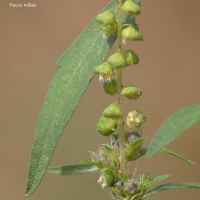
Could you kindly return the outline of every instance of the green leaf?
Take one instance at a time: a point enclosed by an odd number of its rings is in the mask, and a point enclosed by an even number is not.
[[[200,188],[200,183],[185,183],[181,184],[167,183],[168,184],[164,184],[157,187],[153,189],[148,191],[147,193],[143,198],[143,200],[146,199],[153,194],[157,193],[158,192],[170,189],[175,189],[190,188]]]
[[[151,187],[151,186],[164,180],[171,176],[172,175],[164,175],[156,177],[155,177],[146,181],[145,184],[147,187]]]
[[[127,160],[129,161],[133,161],[138,159],[145,155],[147,151],[148,147],[146,145],[145,147],[141,147],[138,152],[135,153],[131,156],[132,157]]]
[[[149,180],[150,175],[150,171],[149,173],[148,171],[144,178],[144,181]]]
[[[95,166],[101,169],[103,168],[107,168],[107,165],[102,161],[95,162],[86,160],[82,160],[81,159],[80,164],[87,164]]]
[[[200,122],[200,105],[198,104],[194,104],[192,105],[188,105],[181,108],[172,114],[164,123],[159,129],[154,136],[147,152],[147,158],[149,158],[153,156],[157,153],[165,146],[171,142],[175,139],[184,131],[188,128],[197,123]]]
[[[104,145],[106,149],[113,158],[115,158],[119,156],[119,154],[118,150],[111,147],[107,145]]]
[[[48,171],[50,173],[58,175],[76,175],[85,173],[90,172],[98,171],[100,169],[98,168],[97,167],[92,165],[85,164],[83,165],[70,165],[64,166],[52,167],[48,168],[47,172]]]
[[[194,162],[188,159],[184,158],[184,157],[177,154],[171,151],[164,148],[161,150],[161,152],[169,154],[181,159],[191,164],[196,165]]]
[[[47,169],[52,156],[59,140],[64,130],[89,84],[91,78],[94,74],[94,68],[103,62],[117,37],[110,35],[106,40],[102,36],[101,25],[95,22],[95,18],[87,27],[71,46],[61,57],[57,62],[56,65],[62,67],[60,69],[51,82],[47,96],[43,107],[39,117],[35,135],[34,144],[32,149],[29,170],[27,187],[25,192],[25,196],[31,195],[39,185]],[[112,9],[117,10],[117,0],[113,0],[103,11]],[[128,16],[130,17],[125,18],[124,23],[136,23],[135,18]]]
[[[131,159],[135,153],[136,150],[138,149],[138,151],[136,153],[138,153],[140,147],[141,147],[144,141],[145,140],[149,138],[144,137],[146,138],[140,138],[133,142],[128,145],[126,149],[126,155],[128,159],[130,158]]]
[[[115,183],[117,179],[118,165],[117,162],[114,160],[113,161],[114,166],[115,180],[114,179]]]
[[[121,197],[124,197],[124,195],[119,189],[112,187],[111,186],[111,191]]]

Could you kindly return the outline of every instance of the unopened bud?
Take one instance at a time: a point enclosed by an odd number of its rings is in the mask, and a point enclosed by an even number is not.
[[[137,30],[135,26],[131,25],[130,24],[127,28],[123,29],[122,33],[123,39],[123,43],[126,43],[127,40],[135,41],[140,40],[138,41],[143,41],[143,37],[141,33]]]
[[[102,25],[102,31],[105,33],[103,34],[108,36],[108,34],[117,35],[118,28],[118,24],[116,23],[113,25],[106,25],[108,26]]]
[[[118,92],[117,83],[117,79],[111,79],[111,81],[109,82],[104,82],[104,90],[107,94],[114,95]]]
[[[103,64],[96,67],[95,68],[95,74],[98,74],[99,76],[99,81],[103,81],[104,80],[104,76],[107,75],[107,81],[110,81],[112,76],[113,74],[114,76],[114,70],[112,66],[107,62],[104,62]]]
[[[124,56],[128,65],[133,64],[138,64],[139,62],[139,57],[131,50],[126,50],[124,54]]]
[[[115,178],[115,174],[114,171],[109,168],[103,168],[100,172],[101,175],[99,180],[101,180],[97,182],[100,183],[102,187],[103,188],[111,186],[113,183]]]
[[[115,15],[114,15],[113,11],[109,10],[110,11],[106,11],[98,15],[96,19],[97,22],[104,25],[104,26],[113,25],[116,23]]]
[[[130,112],[129,113],[126,120],[126,125],[130,128],[136,128],[141,126],[147,119],[139,110],[135,110]]]
[[[102,116],[97,124],[97,128],[98,132],[99,132],[103,135],[106,136],[108,136],[115,132],[116,129],[118,125],[117,126],[117,121],[113,119],[104,117]]]
[[[131,100],[133,99],[136,100],[142,95],[142,91],[138,88],[133,86],[134,85],[130,85],[126,86],[122,89],[121,94]]]
[[[113,118],[121,118],[122,116],[122,112],[118,105],[115,104],[117,103],[115,103],[111,104],[108,108],[105,109],[103,113],[104,117]]]
[[[123,68],[127,66],[127,65],[124,55],[120,52],[116,52],[116,53],[110,56],[108,60],[108,63],[112,65],[113,67],[114,68],[118,68],[116,69],[120,68]]]
[[[137,3],[135,1],[131,0],[126,0],[123,5],[122,8],[122,10],[128,14],[130,14],[136,17],[138,15],[141,13],[141,9]]]

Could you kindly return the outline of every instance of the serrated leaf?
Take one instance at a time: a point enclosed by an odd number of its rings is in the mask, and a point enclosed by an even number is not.
[[[135,152],[137,148],[139,152],[139,150],[138,147],[139,149],[142,145],[144,141],[145,140],[149,138],[140,138],[135,141],[129,144],[126,149],[126,155],[128,159],[130,158],[131,159],[135,153],[134,150]]]
[[[51,82],[47,96],[43,107],[39,117],[33,147],[31,153],[27,187],[25,192],[25,196],[31,195],[39,185],[47,169],[56,146],[64,130],[89,84],[90,79],[94,74],[94,68],[103,62],[117,37],[110,35],[106,40],[102,36],[101,25],[97,23],[94,19],[66,52],[61,57],[57,62],[56,65],[62,67],[60,69]],[[113,0],[103,11],[112,9],[117,10],[117,0]],[[134,18],[129,16],[124,21],[124,23],[136,23]]]
[[[148,187],[152,187],[151,186],[164,180],[171,176],[172,175],[164,175],[156,177],[155,177],[146,181],[145,185]]]
[[[50,173],[58,175],[76,175],[85,173],[90,172],[98,171],[100,169],[97,167],[92,165],[84,164],[86,165],[82,164],[84,165],[70,165],[64,166],[52,167],[48,168],[47,172],[48,171]]]
[[[103,161],[99,161],[95,162],[86,160],[82,160],[81,159],[80,164],[87,164],[95,166],[101,169],[103,168],[107,168],[107,166]]]
[[[184,157],[177,154],[167,149],[163,148],[161,151],[161,152],[169,154],[174,156],[187,162],[191,164],[196,165],[194,162],[188,159],[184,158]]]
[[[167,183],[168,184],[164,184],[157,187],[153,189],[148,191],[147,193],[143,198],[143,200],[147,199],[147,198],[153,194],[154,194],[158,192],[170,189],[175,189],[190,188],[200,188],[200,183],[185,183],[181,184]]]
[[[200,105],[198,104],[194,104],[192,105],[188,105],[181,108],[172,114],[163,124],[156,133],[152,140],[148,150],[147,153],[147,158],[149,158],[155,155],[156,154],[164,147],[175,139],[184,131],[188,128],[199,122],[200,122]]]

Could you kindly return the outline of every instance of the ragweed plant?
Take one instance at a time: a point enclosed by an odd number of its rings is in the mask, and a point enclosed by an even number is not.
[[[113,0],[89,25],[73,44],[56,63],[56,65],[62,67],[53,79],[43,108],[39,117],[30,163],[27,188],[25,194],[27,196],[32,194],[39,185],[46,171],[56,174],[69,175],[74,175],[87,172],[100,171],[98,182],[102,188],[110,188],[112,193],[113,198],[120,200],[144,200],[149,198],[153,194],[157,192],[169,189],[188,188],[186,187],[200,188],[200,183],[192,183],[176,184],[170,183],[161,185],[151,190],[147,188],[166,179],[171,175],[164,175],[152,178],[149,171],[146,175],[137,176],[137,168],[133,169],[129,172],[127,167],[129,162],[139,159],[146,154],[148,159],[159,152],[167,153],[195,165],[193,162],[163,147],[173,140],[187,128],[200,121],[200,105],[189,105],[180,109],[170,116],[156,133],[149,146],[144,146],[143,143],[147,138],[142,136],[140,129],[147,119],[143,113],[137,109],[130,111],[127,116],[123,116],[123,97],[133,101],[138,100],[142,93],[140,89],[133,85],[123,85],[122,76],[123,69],[139,63],[139,58],[135,52],[131,49],[124,49],[123,44],[134,41],[143,41],[143,37],[139,30],[136,20],[137,15],[141,14],[140,0]],[[116,101],[105,109],[97,124],[97,131],[104,136],[109,136],[111,140],[109,144],[103,144],[97,153],[91,152],[92,161],[83,160],[77,165],[48,168],[48,166],[56,146],[63,132],[83,94],[86,89],[91,78],[95,74],[99,76],[99,81],[103,83],[103,88],[106,94],[116,96]],[[105,59],[116,39],[118,44],[118,50],[106,60]]]

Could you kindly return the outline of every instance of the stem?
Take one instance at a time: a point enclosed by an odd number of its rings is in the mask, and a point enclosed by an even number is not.
[[[127,162],[125,150],[126,147],[125,142],[125,132],[124,128],[123,115],[122,118],[119,122],[118,126],[119,136],[120,157],[120,168],[123,173],[126,173],[127,171]],[[123,28],[122,19],[122,10],[123,0],[118,0],[118,51],[122,52],[122,26]],[[122,87],[122,69],[118,69],[118,103],[121,110],[122,110],[123,106],[123,101],[121,93]]]

